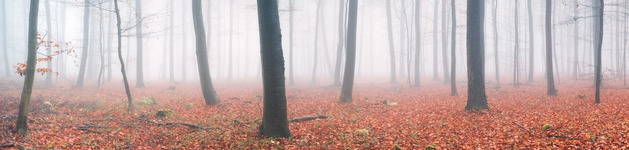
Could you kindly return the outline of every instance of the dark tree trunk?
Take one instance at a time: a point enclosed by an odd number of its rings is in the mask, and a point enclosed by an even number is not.
[[[531,0],[527,0],[528,17],[529,35],[529,66],[528,77],[527,82],[531,83],[534,82],[534,77],[533,79],[534,71],[534,48],[535,44],[534,43],[533,20],[532,11]]]
[[[388,31],[388,41],[390,57],[390,68],[391,72],[390,79],[390,83],[395,83],[397,82],[396,78],[396,74],[395,55],[395,50],[393,40],[392,22],[391,9],[391,0],[386,0],[387,19]]]
[[[143,25],[142,20],[142,13],[141,0],[137,0],[135,1],[136,7],[136,12],[135,16],[136,18],[136,44],[137,48],[136,59],[136,87],[141,88],[145,86],[144,84],[143,69],[143,46],[142,33],[143,35],[142,29]]]
[[[206,105],[213,105],[219,103],[219,98],[217,95],[213,86],[210,72],[208,59],[206,39],[201,6],[201,0],[192,0],[192,13],[196,38],[196,50],[198,66],[198,70],[203,94],[205,101]]]
[[[338,29],[338,40],[337,49],[336,62],[334,78],[334,84],[335,86],[339,86],[341,85],[341,81],[340,77],[341,73],[342,58],[344,42],[344,33],[345,25],[344,27],[345,19],[345,0],[339,0],[339,8]]]
[[[468,93],[467,104],[465,108],[467,110],[476,110],[489,109],[487,102],[487,97],[485,91],[484,64],[484,0],[467,0],[467,38],[467,45],[468,89]]]
[[[294,85],[294,66],[293,53],[294,55],[293,48],[293,42],[294,34],[293,36],[294,24],[294,18],[295,0],[289,0],[289,49],[290,53],[289,58],[290,63],[289,66],[289,85]]]
[[[121,19],[120,14],[118,6],[118,0],[114,0],[114,11],[116,15],[116,19],[117,23],[116,22],[117,27],[118,55],[121,67],[121,71],[126,94],[128,103],[128,111],[132,111],[134,109],[132,101],[132,97],[131,92],[129,86],[128,79],[126,74],[125,65],[123,59],[121,50],[122,48],[122,38]]]
[[[451,96],[458,96],[458,92],[456,86],[456,9],[455,0],[451,0],[451,15],[452,19],[451,34],[451,69],[451,77],[450,75],[451,83],[450,81],[451,87]]]
[[[555,88],[553,70],[553,66],[552,59],[553,53],[552,48],[553,50],[552,43],[552,25],[551,18],[552,0],[546,0],[546,7],[545,20],[546,42],[546,64],[547,88],[547,95],[550,96],[556,96],[557,92]]]
[[[352,102],[353,89],[355,69],[356,44],[357,10],[358,0],[349,0],[348,24],[346,49],[347,49],[346,59],[345,66],[346,64],[343,82],[340,97],[340,102]],[[386,1],[389,2],[389,0]]]
[[[496,14],[497,8],[497,4],[498,0],[493,0],[492,5],[492,15],[493,23],[492,21],[493,33],[494,50],[495,56],[494,54],[495,62],[495,75],[497,87],[500,87],[500,74],[499,64],[500,64],[498,52],[498,42],[497,23],[497,12]]]
[[[420,22],[420,11],[421,13],[420,6],[421,0],[415,0],[415,12],[414,16],[415,22],[415,37],[416,35],[415,42],[415,52],[414,73],[414,84],[412,84],[416,87],[420,87],[420,61],[421,47],[420,43],[421,41]]]
[[[51,38],[53,34],[52,29],[50,10],[50,7],[49,0],[45,0],[46,17],[47,33],[46,32],[47,36],[46,37],[48,42],[52,41],[52,38]],[[51,72],[47,72],[46,74],[45,81],[45,85],[49,85],[48,86],[52,85],[52,74]],[[47,55],[50,56],[52,55],[52,44],[48,44],[46,52]],[[47,61],[47,68],[52,69],[52,61]]]
[[[28,119],[29,105],[33,88],[34,76],[36,74],[37,44],[37,30],[38,16],[39,0],[31,0],[30,6],[28,32],[28,43],[27,64],[24,82],[24,85],[22,91],[17,120],[16,127],[16,132],[21,135],[26,136],[29,132],[27,123]]]
[[[79,69],[79,73],[76,85],[77,88],[83,88],[83,83],[84,83],[86,67],[87,63],[87,59],[89,51],[89,17],[90,11],[89,4],[89,0],[85,0],[84,4],[83,33],[83,50],[81,56],[81,61]]]
[[[319,25],[321,12],[321,7],[322,3],[321,0],[320,0],[318,1],[317,2],[316,16],[315,27],[314,48],[314,59],[312,77],[311,84],[315,84],[316,83],[316,79],[317,73],[316,75],[318,63],[318,47]]]
[[[284,62],[282,47],[280,26],[278,4],[277,0],[257,0],[261,54],[263,79],[264,99],[264,105],[262,122],[259,129],[259,134],[263,136],[274,138],[281,137],[290,137],[291,135],[288,125],[286,95],[285,91]]]
[[[602,68],[601,57],[602,52],[603,32],[603,20],[604,4],[604,0],[594,0],[594,4],[595,3],[594,7],[596,14],[594,17],[595,27],[595,47],[595,84],[596,88],[595,95],[595,103],[598,104],[600,103],[600,89],[602,77],[601,66]]]

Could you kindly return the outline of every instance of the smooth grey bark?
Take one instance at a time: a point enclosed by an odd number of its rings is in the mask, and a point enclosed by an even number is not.
[[[393,40],[392,20],[391,11],[391,0],[386,0],[387,19],[388,31],[388,41],[390,57],[390,68],[391,72],[390,79],[390,83],[395,83],[397,82],[396,75],[395,54],[395,50]]]
[[[575,45],[574,48],[573,66],[573,70],[572,77],[575,79],[577,79],[579,64],[578,56],[579,50],[579,31],[578,26],[579,28],[579,23],[578,19],[575,18],[574,20],[574,43],[573,45]],[[578,15],[578,7],[579,5],[578,0],[574,0],[573,2],[574,2],[573,16],[577,17],[576,16]]]
[[[518,0],[515,0],[515,14],[514,18],[515,32],[515,39],[514,58],[514,66],[513,79],[513,83],[514,87],[519,87],[519,82],[520,78],[519,73],[519,49],[520,49],[519,44],[519,9]]]
[[[262,122],[259,129],[259,134],[263,136],[274,138],[281,137],[290,137],[291,135],[288,125],[286,95],[285,91],[284,62],[282,46],[280,26],[278,4],[277,0],[257,0],[261,54],[263,79],[264,101],[263,115]]]
[[[213,86],[209,66],[207,48],[204,25],[203,20],[201,4],[201,0],[192,0],[192,10],[193,22],[195,31],[196,47],[196,52],[198,65],[198,69],[201,85],[202,91],[206,105],[214,105],[219,103],[219,99]]]
[[[182,51],[181,49],[182,55],[182,67],[181,65],[182,73],[182,82],[185,82],[187,79],[187,72],[186,57],[187,41],[186,26],[186,22],[185,22],[187,17],[185,14],[186,6],[184,3],[182,6],[182,10],[184,10],[182,13]]]
[[[85,77],[85,71],[87,63],[87,59],[89,51],[89,17],[90,13],[89,0],[85,0],[84,4],[83,29],[83,50],[81,56],[81,61],[79,69],[79,74],[76,85],[77,88],[83,88],[83,84]]]
[[[142,30],[143,26],[142,19],[142,13],[141,0],[136,0],[135,3],[136,7],[136,11],[135,15],[136,19],[136,44],[137,48],[136,59],[136,87],[140,88],[145,87],[144,83],[143,68],[143,45],[142,34],[143,34]]]
[[[438,17],[438,2],[443,0],[435,0],[434,10],[433,21],[433,44],[432,42],[433,48],[433,80],[439,80],[438,69],[438,46],[437,42],[438,38],[437,39],[438,31],[438,25],[437,21]]]
[[[546,6],[545,21],[546,43],[546,61],[547,91],[547,95],[550,96],[555,96],[557,95],[557,91],[555,88],[554,78],[553,71],[553,66],[552,59],[553,55],[552,32],[552,25],[551,18],[552,0],[546,0]]]
[[[497,8],[498,0],[493,0],[492,5],[492,15],[493,23],[492,21],[493,35],[493,45],[495,56],[494,54],[495,62],[495,75],[497,87],[500,87],[500,71],[499,66],[500,62],[499,61],[498,44],[497,17]]]
[[[47,33],[46,39],[50,42],[52,41],[52,38],[51,38],[53,34],[52,29],[50,10],[50,7],[49,0],[45,0],[46,17]],[[48,86],[52,85],[52,74],[51,72],[47,72],[46,74],[45,81],[45,85],[49,85]],[[46,55],[51,56],[52,54],[52,44],[48,44],[46,52]],[[46,64],[48,69],[52,69],[52,61],[47,61],[47,63]]]
[[[289,0],[289,53],[290,51],[289,60],[289,81],[289,85],[294,85],[294,59],[293,61],[294,49],[293,50],[294,45],[293,40],[294,36],[293,32],[294,28],[294,18],[295,4],[295,0]]]
[[[122,36],[121,21],[120,12],[118,6],[118,0],[114,0],[114,13],[116,14],[116,18],[117,24],[116,22],[117,30],[117,38],[118,56],[121,67],[121,73],[123,78],[123,82],[125,89],[125,93],[127,97],[128,105],[127,111],[131,111],[134,109],[132,101],[132,97],[126,73],[125,66],[122,55],[122,46],[121,48],[122,42]]]
[[[170,7],[170,17],[169,24],[170,22],[169,29],[169,50],[170,48],[169,57],[169,80],[172,84],[173,83],[175,82],[174,73],[174,1],[171,0]]]
[[[446,1],[443,1],[442,4],[442,32],[442,55],[444,79],[444,83],[449,83],[450,81],[450,75],[448,67],[448,60],[447,53],[448,49],[447,46],[448,42],[447,37],[447,27],[446,29],[447,24],[446,20],[448,20],[447,9],[446,5],[447,7]]]
[[[311,84],[315,84],[316,82],[316,75],[318,63],[318,45],[319,45],[318,41],[319,37],[320,19],[322,2],[323,1],[319,0],[317,2],[316,16],[315,14],[316,19],[315,24],[315,33],[314,44],[314,48],[313,53],[314,51],[314,57],[313,70],[312,75]]]
[[[6,14],[6,6],[5,1],[1,1],[0,4],[1,5],[2,5],[0,9],[1,9],[2,12],[0,12],[2,15],[2,24],[0,29],[2,30],[2,34],[3,42],[2,40],[4,58],[5,68],[5,76],[10,78],[11,74],[9,62],[8,51],[9,51],[7,47],[8,43],[7,42],[7,32],[6,21],[7,23]]]
[[[534,82],[534,49],[535,43],[534,45],[533,19],[532,11],[531,0],[527,0],[528,17],[528,21],[529,31],[528,29],[529,35],[528,33],[529,39],[529,66],[528,77],[527,82],[531,83]]]
[[[627,59],[626,60],[627,54],[627,20],[629,20],[629,15],[624,15],[623,26],[623,33],[625,33],[623,36],[623,44],[624,42],[623,51],[622,70],[623,85],[626,87],[627,85],[626,75],[626,71]],[[628,13],[628,9],[624,9],[623,13],[626,14]],[[628,2],[629,1],[624,1],[624,5],[627,6]]]
[[[111,52],[112,46],[112,39],[111,32],[112,34],[114,24],[112,23],[114,22],[112,16],[111,16],[109,17],[108,18],[108,29],[106,34],[107,36],[107,49],[106,47],[107,52],[107,56],[108,60],[107,65],[107,73],[108,73],[106,81],[107,81],[107,83],[111,82],[112,76],[112,65],[113,67],[112,60],[112,50]]]
[[[100,64],[98,76],[97,81],[97,88],[100,88],[101,84],[101,81],[105,81],[101,79],[104,77],[103,76],[103,72],[105,68],[105,62],[103,45],[102,40],[103,42],[103,31],[104,33],[103,24],[103,9],[99,9],[98,18],[99,16],[99,35],[98,42],[99,46]],[[102,8],[101,3],[97,4],[99,5],[98,7]]]
[[[456,86],[456,25],[457,27],[456,20],[456,9],[455,0],[451,0],[451,15],[452,19],[451,32],[451,69],[450,75],[451,83],[450,81],[451,89],[451,96],[458,96],[458,92]]]
[[[600,91],[602,76],[601,70],[602,66],[601,56],[602,52],[603,34],[603,26],[604,4],[604,0],[594,0],[595,5],[594,6],[595,15],[594,18],[594,25],[595,31],[594,29],[595,43],[595,85],[596,89],[595,94],[595,103],[598,104],[601,102],[600,99]]]
[[[420,11],[421,5],[421,0],[415,0],[415,6],[414,10],[415,12],[414,16],[415,28],[415,53],[414,72],[414,82],[413,86],[415,87],[419,87],[420,85],[420,65],[421,43],[420,20],[420,15],[421,9]]]
[[[341,91],[340,98],[339,97],[340,102],[352,102],[353,89],[355,69],[356,45],[357,18],[358,0],[349,0],[348,24],[347,33],[346,55],[345,70],[343,82]]]
[[[336,86],[340,86],[341,84],[341,79],[340,79],[342,63],[343,48],[345,40],[344,38],[345,26],[344,27],[346,13],[345,15],[345,0],[339,0],[339,8],[338,29],[338,36],[337,51],[335,67],[334,81],[334,85]]]
[[[407,54],[405,52],[406,46],[405,48],[406,42],[406,32],[408,32],[406,27],[407,23],[405,0],[399,0],[400,4],[400,8],[399,25],[400,30],[399,37],[399,50],[398,65],[399,63],[398,76],[402,78],[403,78],[406,70],[404,61]]]
[[[229,60],[228,65],[229,63],[228,74],[228,81],[231,81],[233,72],[234,65],[233,64],[233,43],[232,45],[233,37],[233,27],[234,29],[233,22],[233,14],[234,14],[233,10],[234,0],[231,0],[230,3],[230,12],[229,10],[230,15],[229,28],[229,51],[228,56],[229,54]]]
[[[487,102],[487,97],[485,92],[484,59],[484,11],[484,0],[467,0],[467,38],[466,36],[467,49],[468,93],[467,104],[465,108],[467,110],[476,110],[489,109]]]
[[[33,90],[34,76],[36,74],[37,54],[37,28],[38,18],[39,4],[39,0],[31,0],[30,7],[29,17],[28,32],[28,43],[27,64],[25,76],[23,89],[22,90],[17,119],[16,126],[16,132],[21,135],[25,136],[29,133],[28,126],[28,118],[29,106],[32,93]]]

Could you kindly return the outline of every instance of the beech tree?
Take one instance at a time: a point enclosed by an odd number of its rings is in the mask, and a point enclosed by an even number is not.
[[[415,12],[414,16],[415,22],[415,37],[416,35],[415,42],[416,46],[415,47],[415,53],[414,72],[414,82],[413,86],[418,87],[420,86],[420,53],[421,48],[420,45],[421,40],[420,23],[420,12],[421,12],[420,8],[421,0],[415,0]]]
[[[452,21],[451,30],[452,28],[451,35],[451,68],[451,72],[450,76],[451,82],[450,81],[451,89],[451,96],[458,96],[458,92],[456,86],[456,9],[455,0],[451,0],[451,8],[452,14],[451,12]]]
[[[128,105],[128,111],[132,111],[134,109],[132,101],[132,97],[131,92],[129,86],[127,75],[126,76],[125,64],[123,60],[122,53],[122,35],[121,22],[120,11],[118,5],[118,0],[114,0],[114,12],[116,15],[117,36],[117,40],[118,54],[119,62],[121,66],[121,71],[123,79],[123,83],[125,88],[125,93],[127,97]]]
[[[37,55],[37,30],[38,18],[39,4],[39,0],[31,0],[30,5],[29,19],[28,26],[28,42],[27,49],[28,47],[27,60],[27,64],[25,76],[18,113],[16,127],[16,132],[21,135],[25,136],[29,133],[27,122],[28,124],[28,117],[29,107],[33,86],[36,71]]]
[[[347,33],[346,55],[345,70],[342,87],[340,97],[340,102],[352,102],[353,86],[354,82],[355,66],[356,49],[357,13],[357,0],[349,0],[348,24]],[[389,0],[386,1],[389,2]]]
[[[487,97],[485,91],[484,61],[484,0],[467,0],[467,35],[466,39],[467,45],[467,57],[468,93],[467,104],[465,108],[467,110],[476,110],[489,109],[487,102]]]
[[[552,59],[553,53],[552,48],[553,50],[552,41],[552,24],[551,20],[552,12],[551,14],[552,4],[552,0],[546,0],[545,24],[546,40],[546,65],[547,87],[547,95],[550,96],[556,96],[557,92],[555,88],[554,81],[553,68],[553,64]]]
[[[84,4],[83,25],[83,48],[81,54],[81,60],[79,69],[79,73],[76,85],[77,88],[82,88],[85,78],[85,74],[89,50],[89,23],[90,9],[90,5],[89,7],[90,0],[85,0]]]
[[[397,82],[396,75],[395,55],[395,50],[394,46],[393,33],[391,9],[391,0],[386,0],[387,19],[388,31],[388,40],[390,59],[390,68],[391,72],[390,77],[390,83],[394,83]]]
[[[219,99],[216,93],[212,83],[209,66],[206,41],[205,32],[201,7],[201,0],[192,0],[192,12],[196,43],[196,52],[198,65],[198,69],[201,85],[202,91],[205,101],[206,105],[213,105],[219,103]]]
[[[602,65],[601,56],[602,52],[603,34],[603,24],[604,0],[593,0],[594,6],[593,5],[595,15],[594,16],[594,36],[595,36],[594,40],[595,55],[595,88],[596,86],[595,95],[595,103],[598,104],[600,103],[600,89],[602,77],[601,69]]]

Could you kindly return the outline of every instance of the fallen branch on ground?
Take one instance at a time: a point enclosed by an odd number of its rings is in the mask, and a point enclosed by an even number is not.
[[[187,123],[175,122],[160,122],[148,119],[140,119],[151,123],[157,124],[159,126],[172,126],[179,125],[186,126],[190,128],[196,129],[200,129],[204,130],[215,129],[212,127],[204,127],[192,124]]]
[[[524,127],[516,122],[513,122],[515,125],[526,131],[530,134],[532,134],[532,131]]]
[[[108,127],[96,125],[91,123],[82,123],[85,124],[82,126],[78,126],[77,129],[79,130],[91,132],[96,133],[100,133],[98,134],[103,133],[101,132],[96,129],[101,128],[106,128]],[[93,129],[90,128],[95,128]],[[95,129],[97,130],[94,130]]]
[[[324,119],[329,118],[328,116],[320,115],[316,116],[314,116],[300,117],[291,119],[288,121],[289,123],[294,122],[301,122],[313,120],[320,119]]]

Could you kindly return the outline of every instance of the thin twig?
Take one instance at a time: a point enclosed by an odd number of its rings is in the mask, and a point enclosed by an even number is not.
[[[526,131],[530,134],[533,134],[532,131],[517,123],[518,122],[513,122],[515,125]]]

